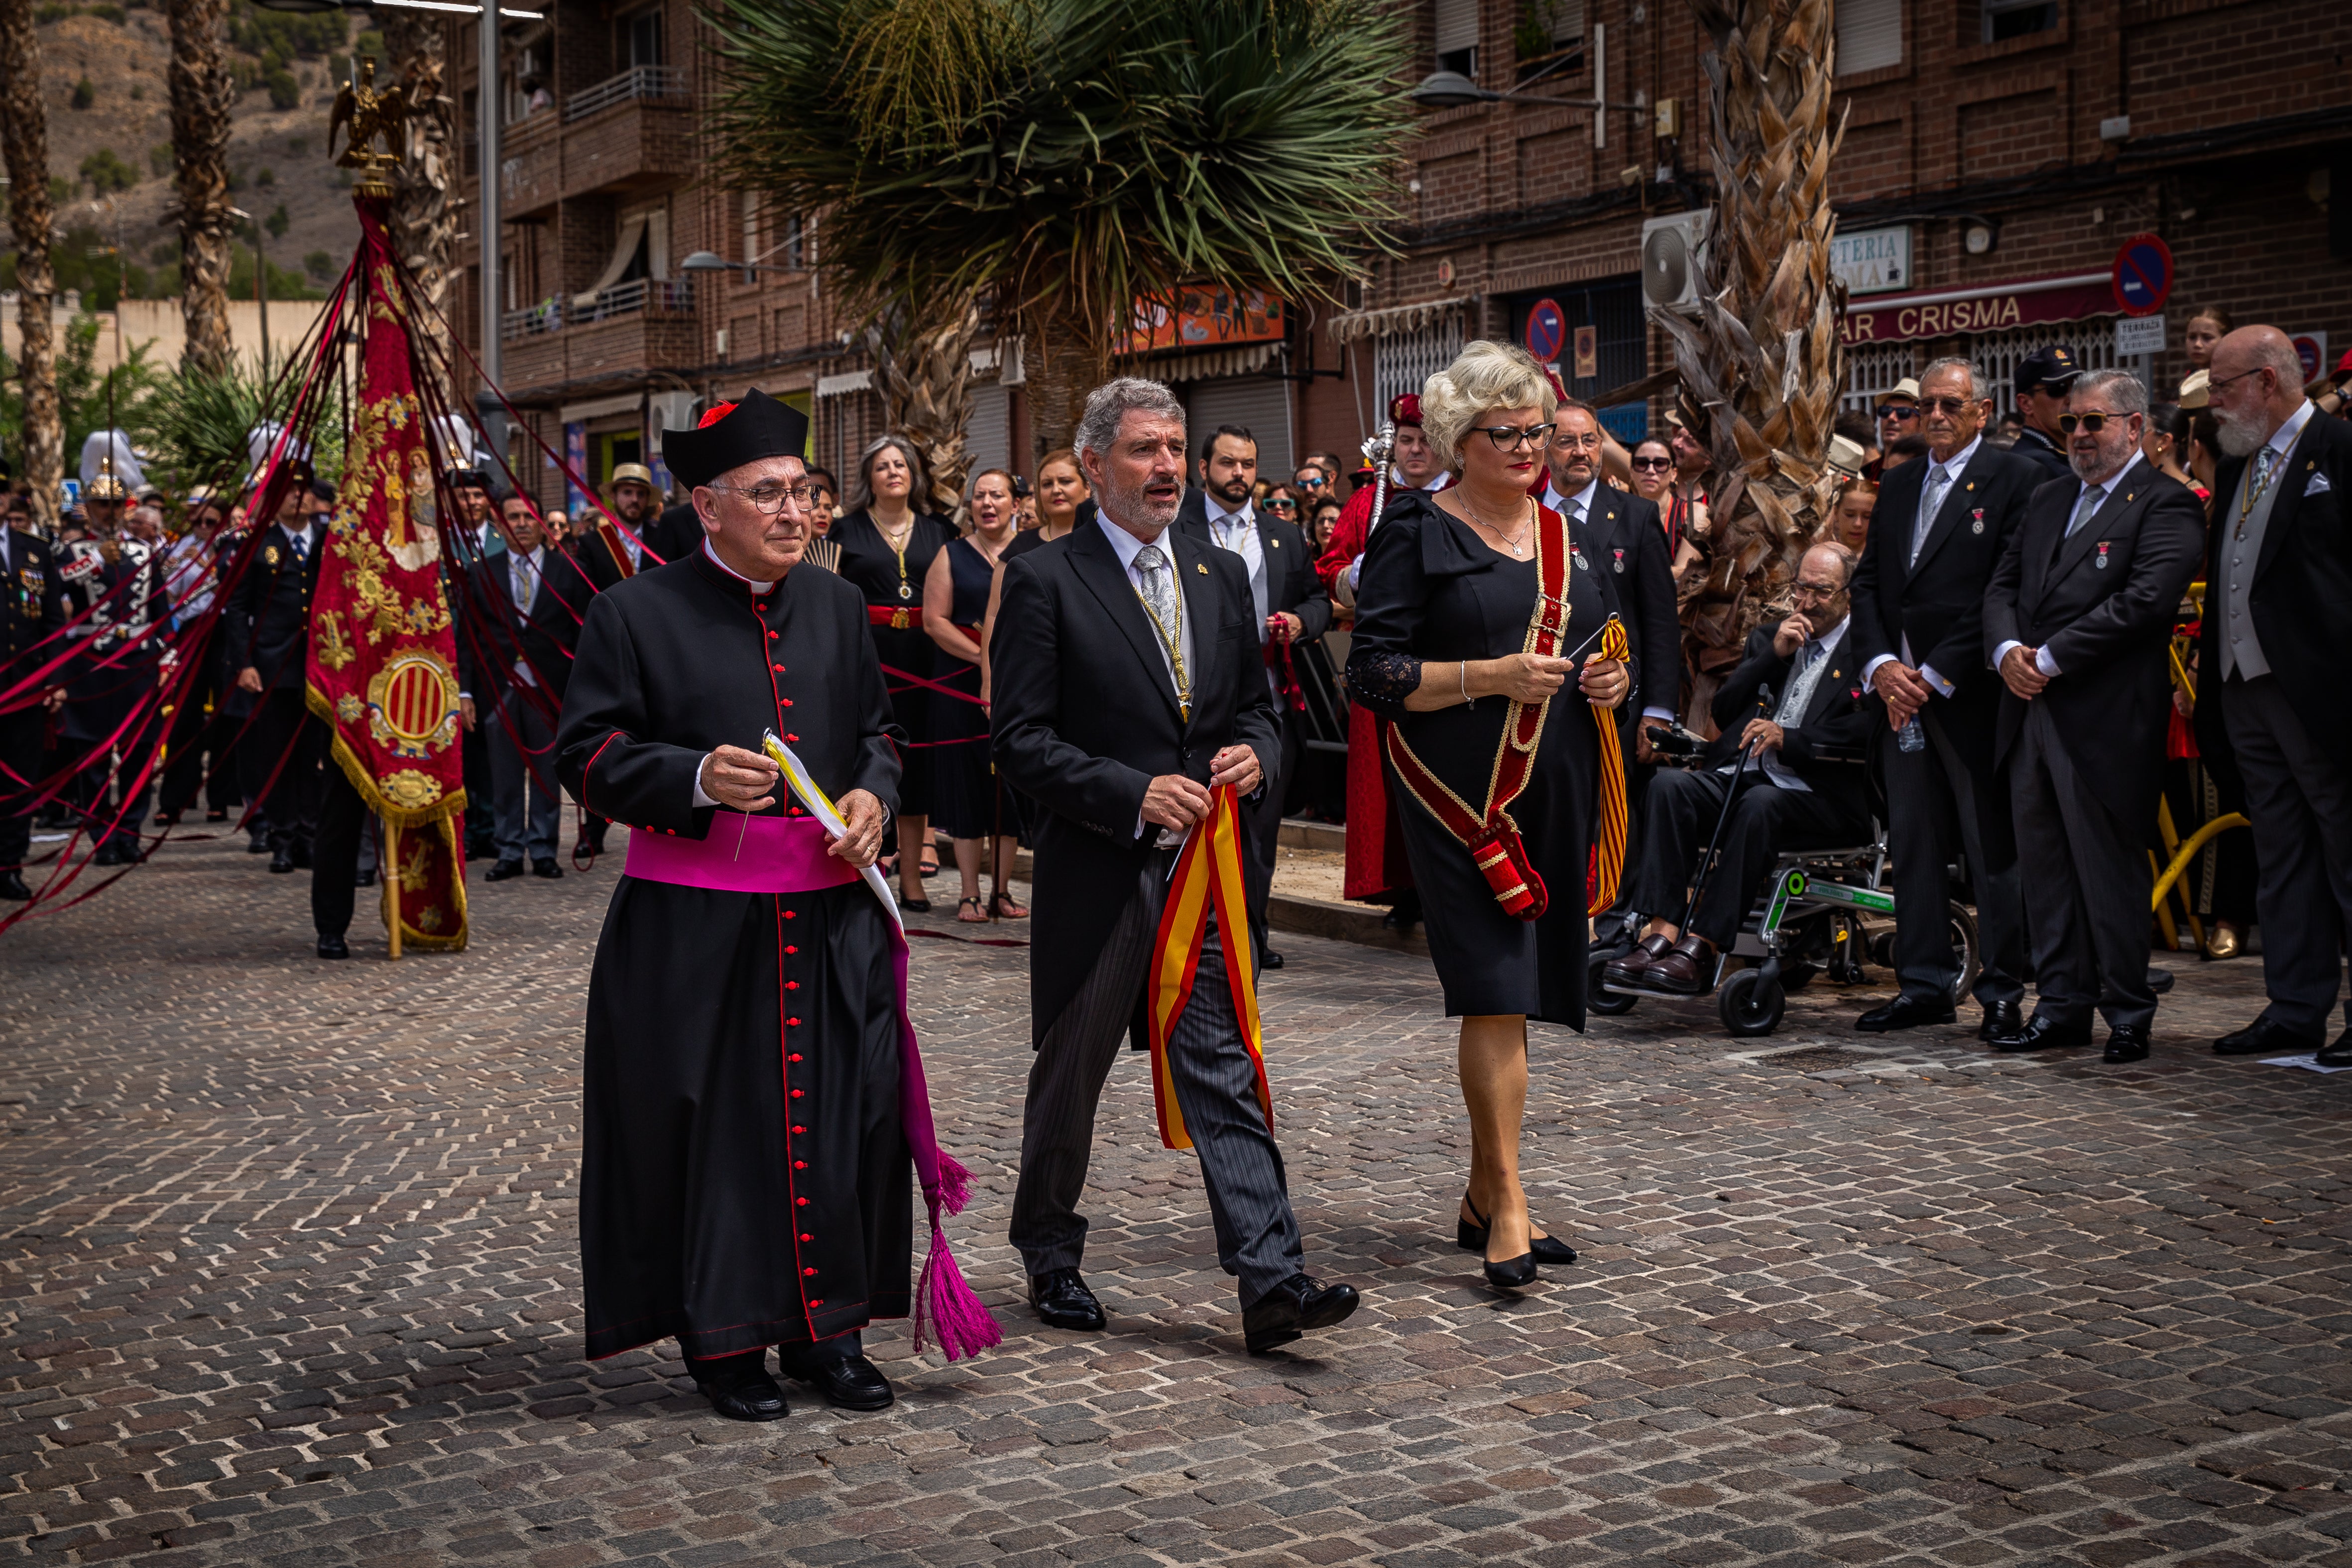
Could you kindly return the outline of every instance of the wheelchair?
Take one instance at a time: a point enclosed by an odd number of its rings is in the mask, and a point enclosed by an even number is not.
[[[1770,1036],[1784,1018],[1788,994],[1825,974],[1836,984],[1855,984],[1867,980],[1867,962],[1893,968],[1895,899],[1888,888],[1888,859],[1883,796],[1874,783],[1873,839],[1865,845],[1782,853],[1762,896],[1749,907],[1737,939],[1719,954],[1712,990],[1720,1021],[1730,1036],[1746,1038]],[[1954,994],[1966,995],[1979,974],[1980,957],[1972,900],[1955,867],[1948,906],[1950,938],[1961,973]],[[1605,966],[1624,951],[1616,947],[1594,953],[1590,962],[1587,1011],[1604,1016],[1622,1016],[1647,995],[1662,1000],[1700,1000],[1608,986]],[[1677,745],[1673,752],[1691,755],[1696,747]]]

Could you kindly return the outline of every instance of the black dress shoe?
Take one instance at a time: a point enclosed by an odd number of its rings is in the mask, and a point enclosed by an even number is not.
[[[2150,965],[2147,971],[2147,983],[2151,993],[2160,995],[2169,993],[2175,985],[2175,976],[2169,969]]]
[[[1030,1279],[1033,1303],[1041,1320],[1049,1326],[1077,1331],[1099,1331],[1107,1325],[1101,1306],[1075,1268],[1064,1268]]]
[[[291,854],[284,849],[274,853],[268,869],[271,874],[289,874],[297,868],[295,861]]]
[[[498,882],[520,877],[525,874],[525,868],[520,860],[500,859],[485,875],[486,882]]]
[[[250,837],[247,849],[247,854],[267,854],[272,852],[265,835],[257,833]]]
[[[373,868],[359,870],[354,876],[354,887],[364,888],[372,887],[376,884],[377,873]]]
[[[532,875],[542,879],[559,879],[563,873],[556,859],[551,857],[534,858],[531,869]]]
[[[26,901],[32,898],[32,891],[25,881],[20,870],[14,868],[0,871],[0,900]]]
[[[297,868],[310,869],[313,862],[311,846],[298,840],[291,847],[289,852],[294,865]]]
[[[2008,1052],[2029,1052],[2054,1048],[2070,1048],[2088,1046],[2093,1043],[2091,1026],[2087,1020],[2064,1024],[2038,1011],[2017,1036],[1995,1039],[1994,1049]]]
[[[747,1422],[763,1422],[782,1419],[790,1413],[784,1393],[766,1370],[764,1350],[735,1356],[705,1360],[688,1359],[688,1365],[698,1387],[717,1413],[727,1418]]]
[[[1482,1270],[1488,1284],[1498,1289],[1520,1289],[1535,1282],[1539,1276],[1535,1254],[1531,1251],[1514,1258],[1499,1261],[1482,1259]]]
[[[1855,1027],[1862,1032],[1885,1032],[1913,1027],[1951,1024],[1957,1020],[1956,1009],[1948,1000],[1925,1000],[1900,994],[1892,1001],[1864,1014],[1856,1020]]]
[[[1282,970],[1285,966],[1284,955],[1277,951],[1267,949],[1259,953],[1258,967],[1262,970]]]
[[[2331,1044],[2315,1053],[2316,1065],[2326,1067],[2352,1067],[2352,1028],[2347,1028]]]
[[[1993,1002],[1984,1006],[1979,1030],[1979,1040],[1994,1044],[2004,1037],[2013,1037],[2022,1034],[2025,1027],[2025,1020],[2021,1005],[2017,1000]]]
[[[316,950],[318,957],[322,960],[347,960],[350,953],[345,937],[340,933],[321,933],[318,936]]]
[[[833,1407],[859,1411],[877,1411],[891,1406],[895,1395],[886,1378],[863,1353],[857,1335],[854,1332],[814,1345],[779,1346],[779,1366],[785,1375],[816,1388]]]
[[[1575,1250],[1555,1237],[1531,1237],[1531,1256],[1538,1265],[1566,1266],[1578,1260]],[[1457,1215],[1457,1247],[1484,1254],[1488,1244],[1491,1226],[1485,1216],[1465,1220]],[[1475,1217],[1477,1212],[1465,1194],[1462,1204]]]
[[[1335,1325],[1351,1315],[1360,1301],[1360,1292],[1348,1284],[1325,1285],[1302,1272],[1276,1286],[1244,1310],[1244,1346],[1253,1356],[1299,1339],[1305,1331]]]
[[[2147,1058],[2150,1049],[2150,1031],[2146,1026],[2117,1026],[2112,1027],[2102,1058],[2105,1063],[2114,1065],[2135,1063]]]
[[[2326,1045],[2324,1034],[2305,1035],[2278,1024],[2265,1012],[2246,1028],[2217,1038],[2211,1047],[2216,1054],[2230,1056],[2251,1055],[2295,1055],[2317,1052]]]

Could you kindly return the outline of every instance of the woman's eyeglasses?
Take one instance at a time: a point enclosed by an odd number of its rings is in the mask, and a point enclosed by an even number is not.
[[[1672,459],[1667,458],[1643,458],[1637,457],[1631,459],[1631,465],[1634,469],[1645,471],[1663,471],[1674,467]]]
[[[1268,510],[1282,512],[1295,512],[1297,509],[1297,501],[1289,500],[1270,498],[1263,503]]]
[[[1520,428],[1508,426],[1481,427],[1496,449],[1509,451],[1525,445],[1541,448],[1549,443],[1556,426],[1549,424]]]

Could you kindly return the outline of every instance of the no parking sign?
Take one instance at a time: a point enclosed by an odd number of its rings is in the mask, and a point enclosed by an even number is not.
[[[2112,272],[2113,295],[2124,314],[2132,318],[2151,315],[2162,310],[2174,282],[2174,261],[2166,241],[2153,234],[2143,234],[2126,241],[2116,256]]]
[[[1530,309],[1525,331],[1524,342],[1529,353],[1539,362],[1548,364],[1555,363],[1559,357],[1565,342],[1566,327],[1564,311],[1555,300],[1546,298],[1538,300]]]

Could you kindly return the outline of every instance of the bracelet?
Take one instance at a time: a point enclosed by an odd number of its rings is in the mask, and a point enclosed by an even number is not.
[[[1457,663],[1457,674],[1463,700],[1466,704],[1475,705],[1475,700],[1466,690],[1466,674],[1467,661],[1464,660]]]

